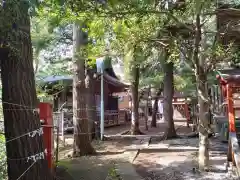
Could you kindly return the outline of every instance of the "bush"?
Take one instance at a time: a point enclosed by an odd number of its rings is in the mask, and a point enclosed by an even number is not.
[[[7,168],[6,159],[6,155],[5,140],[4,135],[1,135],[0,133],[0,180],[7,180]]]

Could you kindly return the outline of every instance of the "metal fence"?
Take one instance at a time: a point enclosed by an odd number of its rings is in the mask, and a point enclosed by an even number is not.
[[[70,137],[66,135],[70,133],[73,133],[74,126],[73,123],[73,113],[70,111],[64,111],[64,110],[60,112],[54,112],[53,115],[53,119],[55,130],[55,135],[56,137],[59,136],[63,142],[64,147],[65,145],[65,141],[66,137]],[[126,110],[106,110],[104,113],[104,127],[109,127],[124,124],[128,121],[130,121],[130,112]],[[99,127],[95,129],[99,129],[100,125],[100,121],[101,117],[100,118],[100,113],[97,109],[96,111],[96,120],[95,124]]]
[[[66,129],[67,125],[66,123],[67,123],[64,119],[64,112],[62,111],[60,112],[54,112],[53,115],[53,126],[55,127],[54,129],[54,133],[56,137],[57,135],[57,138],[55,138],[57,146],[59,146],[59,140],[61,140],[64,147],[65,145],[65,138],[64,133]]]
[[[58,128],[59,128],[59,134],[62,134],[64,131],[64,127],[65,129],[64,124],[64,112],[54,112],[53,115],[53,125]],[[56,129],[55,130],[56,132]]]

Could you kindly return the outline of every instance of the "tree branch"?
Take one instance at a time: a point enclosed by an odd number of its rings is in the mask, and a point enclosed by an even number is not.
[[[101,12],[99,13],[103,14],[101,13],[114,16],[118,16],[118,15],[122,16],[134,14],[165,14],[167,15],[176,22],[176,23],[181,25],[187,29],[192,31],[192,28],[191,28],[187,25],[179,20],[179,18],[178,18],[171,13],[172,12],[167,11],[163,11],[149,10],[145,10],[139,9],[141,10],[137,10],[123,11],[116,12],[110,11],[105,12]]]

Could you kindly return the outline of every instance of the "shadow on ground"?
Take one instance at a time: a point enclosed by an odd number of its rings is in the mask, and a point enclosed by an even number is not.
[[[151,163],[146,163],[141,162],[134,165],[138,174],[142,176],[144,180],[196,180],[226,180],[224,179],[232,180],[236,180],[237,178],[232,176],[227,173],[226,169],[217,169],[213,168],[208,171],[210,172],[204,172],[200,173],[197,169],[197,166],[195,162],[190,160],[185,160],[181,162],[177,162],[173,161],[173,162],[166,165],[161,165],[161,163],[157,163],[154,165]],[[211,163],[223,165],[222,164],[222,160],[215,160]]]
[[[226,156],[227,144],[218,143],[216,138],[211,139],[210,144],[210,148],[211,164],[213,165],[210,172],[200,173],[196,170],[197,168],[196,161],[198,145],[198,138],[194,138],[188,139],[184,138],[169,140],[163,140],[160,135],[159,137],[151,139],[150,145],[146,148],[139,151],[139,155],[134,162],[134,166],[137,172],[146,180],[221,180],[233,180],[237,177],[231,177],[226,171],[224,164],[226,161]],[[73,159],[62,160],[57,171],[57,176],[59,180],[105,180],[108,174],[109,170],[122,161],[128,165],[133,166],[125,161],[131,157],[122,157],[128,146],[133,146],[135,141],[131,140],[121,139],[116,141],[93,142],[94,146],[99,153],[98,156],[84,157]],[[183,126],[179,126],[178,133],[183,134],[190,130]],[[134,151],[141,146],[136,144],[136,149],[131,149]],[[152,132],[160,128],[151,128]],[[63,156],[68,151],[61,151]]]
[[[111,168],[114,167],[114,163],[107,160],[106,161],[102,160],[97,156],[95,157],[84,157],[77,159],[62,160],[59,164],[56,173],[57,178],[63,180],[105,180]]]
[[[198,143],[198,139],[196,138],[194,139],[179,139],[160,141],[156,139],[152,141],[149,147],[153,147],[162,145],[166,145],[168,150],[164,150],[160,148],[141,150],[138,156],[134,162],[135,167],[137,172],[146,180],[210,180],[234,180],[238,179],[236,175],[227,173],[226,163],[227,145],[220,142],[215,138],[210,138],[210,168],[209,172],[204,172],[200,173],[197,169]]]

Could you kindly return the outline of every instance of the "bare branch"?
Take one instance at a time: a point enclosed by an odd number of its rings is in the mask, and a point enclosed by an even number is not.
[[[169,44],[167,44],[163,41],[165,40],[159,39],[149,39],[149,40],[160,44],[164,46],[165,47],[169,46]]]

